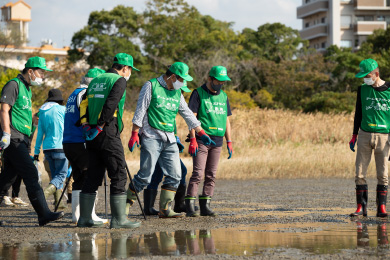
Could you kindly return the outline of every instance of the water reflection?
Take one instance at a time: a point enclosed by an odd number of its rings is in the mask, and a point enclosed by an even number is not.
[[[192,230],[168,232],[159,232],[137,236],[119,232],[99,234],[81,233],[71,234],[68,242],[48,244],[35,244],[23,243],[12,246],[0,245],[0,259],[81,259],[85,260],[106,259],[117,259],[141,256],[171,256],[224,254],[238,256],[254,256],[263,254],[265,249],[274,248],[285,249],[292,248],[302,250],[303,253],[316,254],[329,254],[348,252],[355,250],[363,250],[363,252],[370,252],[374,251],[382,256],[390,254],[386,222],[376,225],[357,221],[350,224],[322,226],[321,225],[308,227],[303,225],[272,225],[255,228],[250,227],[225,229],[205,230]]]

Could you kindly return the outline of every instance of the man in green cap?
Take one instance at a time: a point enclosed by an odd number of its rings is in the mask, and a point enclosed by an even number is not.
[[[72,203],[72,222],[76,224],[80,216],[79,201],[79,196],[87,175],[88,161],[88,153],[85,146],[85,139],[83,136],[83,129],[80,124],[80,107],[82,102],[87,97],[86,93],[89,83],[95,78],[105,73],[105,71],[98,68],[90,69],[86,75],[82,77],[79,87],[75,89],[68,99],[66,105],[63,139],[63,148],[66,156],[72,168],[72,176],[74,180],[72,187],[71,199]],[[95,206],[92,211],[92,219],[95,221],[100,221],[104,223],[108,223],[108,220],[99,218],[95,213]]]
[[[354,126],[352,139],[349,143],[351,151],[355,152],[354,148],[357,141],[356,168],[356,173],[355,177],[356,191],[357,209],[351,216],[367,215],[368,189],[366,178],[367,174],[367,169],[371,160],[372,152],[374,152],[378,184],[376,190],[377,212],[376,217],[387,217],[386,206],[388,183],[388,169],[390,121],[390,83],[384,81],[380,78],[380,74],[377,62],[372,59],[366,59],[359,64],[360,72],[356,74],[356,78],[363,78],[364,82],[358,89],[354,121]]]
[[[140,71],[133,66],[133,57],[125,53],[119,53],[114,58],[112,67],[105,73],[93,79],[87,89],[88,109],[86,115],[87,122],[83,122],[83,126],[89,160],[86,179],[79,197],[80,205],[80,217],[77,223],[77,227],[86,227],[103,226],[103,221],[94,221],[92,217],[93,208],[95,204],[96,192],[98,188],[102,183],[106,170],[111,181],[110,188],[110,203],[112,216],[110,226],[112,228],[134,228],[140,226],[140,222],[132,222],[128,220],[125,213],[126,203],[126,185],[127,179],[126,164],[123,147],[121,142],[120,135],[123,129],[123,123],[122,119],[123,115],[126,92],[126,83],[129,79],[133,70]],[[83,115],[83,108],[80,115]]]
[[[180,90],[183,86],[184,80],[189,81],[193,79],[188,73],[189,69],[187,65],[181,62],[176,62],[169,67],[166,73],[145,83],[140,92],[136,110],[132,122],[133,122],[132,135],[128,144],[131,153],[141,142],[140,169],[133,179],[134,187],[130,185],[128,192],[128,202],[127,209],[136,200],[135,192],[139,192],[149,185],[157,162],[158,163],[165,177],[163,184],[161,188],[159,217],[166,218],[182,217],[182,214],[175,212],[172,208],[172,203],[181,178],[181,170],[179,154],[179,149],[176,143],[176,138],[174,132],[176,116],[178,112],[185,120],[190,130],[193,129],[199,134],[204,142],[208,144],[214,143],[201,127],[199,122],[189,108]]]
[[[61,212],[54,213],[50,211],[46,202],[43,191],[38,182],[38,172],[29,154],[28,148],[30,140],[32,121],[32,116],[31,97],[32,95],[30,86],[40,86],[43,82],[45,71],[53,71],[46,67],[46,62],[44,58],[38,57],[31,57],[27,62],[21,74],[11,80],[3,87],[0,102],[0,115],[2,136],[0,140],[0,149],[3,153],[4,163],[4,171],[0,176],[0,191],[7,191],[18,175],[22,177],[24,183],[31,203],[38,216],[39,225],[42,226],[52,221],[62,218],[65,213]],[[4,194],[0,194],[0,202],[3,198]]]
[[[227,74],[227,69],[222,66],[215,66],[211,68],[207,82],[192,93],[189,103],[189,107],[201,123],[201,126],[214,142],[214,145],[205,144],[192,130],[190,133],[190,141],[189,152],[193,157],[193,172],[190,179],[185,200],[187,211],[187,216],[195,217],[197,215],[194,209],[195,200],[198,193],[198,186],[204,176],[203,194],[199,197],[200,215],[204,216],[217,216],[210,208],[210,201],[215,189],[215,181],[218,165],[223,143],[223,136],[226,140],[229,155],[228,159],[230,159],[233,152],[230,122],[228,117],[232,115],[228,98],[222,87],[230,79]]]

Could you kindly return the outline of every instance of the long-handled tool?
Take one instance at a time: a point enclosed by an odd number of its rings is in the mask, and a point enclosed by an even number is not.
[[[64,188],[62,193],[57,204],[56,206],[55,204],[55,208],[54,212],[57,212],[57,210],[61,201],[63,197],[65,192],[66,192],[68,186],[73,174],[73,171],[72,171],[69,176]]]
[[[105,200],[105,218],[108,219],[108,212],[107,197],[107,181],[106,172],[104,175],[104,184]]]
[[[137,192],[135,192],[137,199],[138,202],[140,207],[145,220],[147,219],[143,208]],[[126,163],[126,168],[130,181],[131,185],[134,187],[135,187],[133,183],[133,181],[129,170],[127,165]]]

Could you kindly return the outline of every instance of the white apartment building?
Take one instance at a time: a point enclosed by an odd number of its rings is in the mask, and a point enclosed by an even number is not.
[[[302,29],[300,32],[301,37],[309,41],[310,47],[317,49],[317,51],[323,51],[328,47],[332,45],[336,45],[340,47],[349,47],[356,51],[360,47],[361,43],[365,41],[368,35],[372,34],[375,29],[386,29],[390,21],[390,0],[302,0],[302,5],[297,8],[297,18],[302,19]]]

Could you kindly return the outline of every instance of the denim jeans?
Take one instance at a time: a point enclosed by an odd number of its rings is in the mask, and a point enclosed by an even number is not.
[[[152,176],[151,182],[147,188],[148,189],[152,189],[157,190],[159,185],[161,182],[163,178],[163,173],[158,163],[155,168],[155,170]],[[180,158],[181,168],[181,178],[180,185],[186,185],[186,180],[185,180],[187,173],[187,169],[181,159]]]
[[[160,139],[153,139],[142,136],[141,140],[140,169],[134,177],[133,183],[137,192],[141,191],[150,184],[155,168],[156,164],[158,163],[165,178],[163,184],[164,186],[168,186],[174,188],[178,188],[181,178],[181,170],[179,152],[178,148],[176,143],[165,142]]]
[[[52,179],[50,182],[52,184],[58,189],[62,189],[64,181],[67,175],[68,167],[68,162],[64,152],[59,152],[47,150],[45,151],[44,152],[45,158],[49,163]]]

